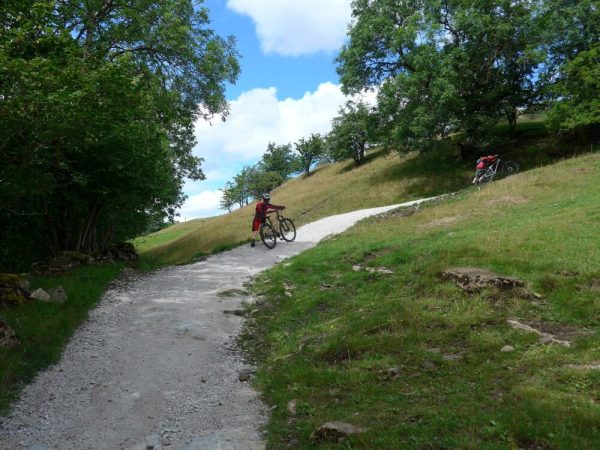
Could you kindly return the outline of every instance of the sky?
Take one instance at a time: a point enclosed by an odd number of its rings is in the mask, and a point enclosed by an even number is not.
[[[293,143],[314,133],[326,134],[329,130],[332,120],[346,100],[341,92],[334,59],[346,39],[347,26],[350,22],[351,0],[205,0],[212,27],[220,36],[235,36],[241,59],[241,73],[236,84],[227,86],[226,95],[230,105],[230,114],[224,123],[218,116],[209,122],[199,121],[194,125],[198,143],[193,153],[205,159],[201,167],[207,179],[196,182],[187,181],[183,191],[189,197],[179,211],[181,221],[224,214],[219,208],[221,189],[245,166],[253,165],[259,161],[270,141],[279,144]]]

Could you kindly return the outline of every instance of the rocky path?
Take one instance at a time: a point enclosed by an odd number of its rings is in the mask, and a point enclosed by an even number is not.
[[[244,283],[257,273],[316,244],[326,236],[341,232],[363,218],[399,207],[412,205],[418,202],[368,209],[326,218],[300,228],[294,243],[278,242],[274,250],[268,250],[260,243],[253,249],[248,245],[211,257],[205,261],[140,275],[129,273],[109,289],[98,306],[70,341],[59,363],[42,373],[23,391],[10,416],[0,419],[0,448],[36,450],[61,449],[152,449],[209,450],[226,449],[263,449],[260,429],[267,419],[267,412],[258,395],[240,375],[249,370],[235,346],[235,339],[242,325],[239,317],[228,312],[239,308],[243,300],[251,301],[244,292]]]

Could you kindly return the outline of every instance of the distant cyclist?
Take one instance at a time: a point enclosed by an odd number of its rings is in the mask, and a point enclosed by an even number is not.
[[[475,178],[473,179],[472,184],[479,184],[479,183],[486,172],[489,166],[495,162],[498,156],[499,155],[488,155],[486,156],[482,156],[477,160]],[[489,150],[489,145],[485,148]]]
[[[253,221],[252,226],[253,235],[251,245],[253,247],[255,246],[256,238],[261,225],[265,223],[268,211],[281,210],[285,209],[285,206],[274,205],[270,203],[271,197],[269,193],[263,193],[262,196],[262,201],[257,203]]]

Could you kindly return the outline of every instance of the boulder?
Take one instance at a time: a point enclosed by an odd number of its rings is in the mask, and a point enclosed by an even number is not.
[[[130,261],[136,261],[139,259],[139,255],[135,249],[134,245],[128,242],[121,242],[112,244],[103,252],[102,256],[106,258],[112,258],[113,260]]]
[[[0,320],[0,347],[6,347],[10,348],[19,345],[19,341],[14,332],[6,323]]]
[[[316,429],[310,436],[311,439],[317,441],[330,441],[341,442],[351,435],[365,432],[367,430],[342,422],[327,422]]]
[[[0,304],[11,305],[25,302],[30,296],[29,288],[30,289],[29,283],[23,276],[12,274],[0,274]]]
[[[59,286],[52,288],[48,290],[48,294],[50,295],[50,301],[56,303],[63,303],[67,301],[67,295],[62,285],[59,285]]]
[[[45,302],[49,302],[51,300],[51,296],[45,291],[43,289],[39,288],[31,293],[31,298]]]

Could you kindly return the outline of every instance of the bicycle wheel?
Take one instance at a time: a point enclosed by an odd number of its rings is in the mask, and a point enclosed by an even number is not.
[[[511,161],[507,161],[503,163],[502,168],[502,172],[508,175],[515,173],[519,171],[519,167],[517,163]]]
[[[294,241],[296,234],[296,228],[294,224],[291,220],[287,218],[280,219],[280,235],[282,239],[288,242]]]
[[[267,248],[271,249],[275,247],[276,243],[276,233],[273,227],[269,223],[265,223],[261,225],[259,232],[262,241]]]

